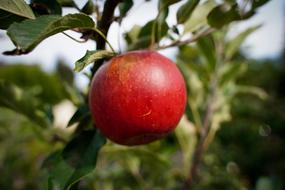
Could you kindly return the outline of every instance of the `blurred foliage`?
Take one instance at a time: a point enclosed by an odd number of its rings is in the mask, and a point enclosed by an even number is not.
[[[62,62],[57,63],[56,71],[47,72],[35,65],[0,65],[0,189],[16,189],[82,190],[86,189],[123,190],[137,189],[148,190],[179,190],[185,187],[185,182],[188,178],[190,169],[198,165],[192,190],[212,189],[217,190],[229,189],[268,190],[281,190],[285,188],[284,139],[285,110],[284,85],[284,66],[275,60],[262,61],[246,60],[238,49],[246,37],[260,27],[255,25],[230,39],[226,38],[229,23],[246,19],[255,14],[257,9],[269,0],[247,1],[222,0],[218,4],[215,0],[203,1],[195,0],[183,2],[177,10],[177,24],[171,25],[166,21],[169,13],[169,8],[179,0],[159,0],[155,18],[149,21],[143,26],[136,25],[124,34],[128,50],[152,48],[178,47],[176,62],[183,74],[187,84],[188,102],[185,114],[175,132],[164,139],[144,146],[130,147],[116,145],[106,140],[92,125],[87,94],[74,85],[74,72]],[[11,0],[19,7],[5,1],[0,3],[0,14],[9,13],[9,18],[0,24],[0,28],[7,29],[8,35],[17,48],[5,53],[16,55],[29,53],[43,40],[52,35],[71,29],[81,33],[83,40],[96,39],[98,44],[107,42],[104,33],[109,30],[108,22],[121,22],[135,5],[133,0],[104,2],[88,0],[81,9],[71,0],[32,0],[29,5],[19,0]],[[77,61],[77,72],[94,61],[105,59],[111,54],[99,49],[94,51],[87,50],[85,56]],[[62,117],[70,111],[65,108],[64,112],[56,116],[56,110],[64,100],[77,108],[65,126],[57,126],[55,118]],[[61,16],[63,6],[74,7],[79,13]],[[193,37],[196,43],[184,45],[183,38]],[[119,11],[113,20],[110,9],[115,8],[119,3]],[[96,22],[87,15],[96,14]],[[205,154],[197,158],[200,150]],[[165,41],[170,41],[169,45],[163,46]],[[17,24],[13,21],[25,20]],[[107,10],[102,12],[104,6]]]

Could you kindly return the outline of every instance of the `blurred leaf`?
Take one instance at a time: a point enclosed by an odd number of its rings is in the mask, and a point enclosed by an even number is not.
[[[7,29],[11,24],[15,22],[19,22],[27,18],[29,19],[33,19],[35,18],[34,14],[31,9],[25,2],[24,0],[2,0],[2,1],[0,4],[0,29]]]
[[[132,8],[133,4],[133,0],[125,0],[119,4],[120,17],[125,17],[128,11]]]
[[[268,94],[262,89],[258,87],[253,86],[239,85],[238,85],[236,89],[236,92],[239,93],[251,94],[256,96],[263,100],[265,100],[268,96]]]
[[[86,54],[80,59],[77,62],[76,60],[74,71],[79,72],[85,68],[88,65],[94,62],[94,61],[106,58],[109,58],[115,56],[115,53],[107,51],[108,50],[99,50],[89,51],[87,50]]]
[[[17,48],[13,51],[4,53],[8,54],[17,55],[27,53],[31,51],[42,41],[48,37],[58,33],[69,29],[78,28],[93,28],[94,24],[93,20],[88,16],[84,14],[76,13],[78,14],[69,14],[63,17],[55,15],[40,16],[34,20],[27,20],[20,23],[13,23],[8,29],[7,33]]]
[[[116,156],[117,157],[120,159],[123,159],[128,158],[134,156],[147,163],[148,163],[154,167],[159,168],[165,168],[169,166],[169,160],[164,159],[164,158],[150,150],[145,147],[134,147],[136,148],[122,146],[118,145],[113,145],[115,146],[105,146],[103,150],[101,150],[105,153],[112,155],[112,157]]]
[[[162,10],[166,9],[171,5],[176,3],[180,1],[181,0],[160,0],[159,3],[158,7],[159,11],[164,11]]]
[[[138,37],[140,38],[144,37],[148,37],[149,35],[150,39],[152,34],[153,34],[153,29],[154,31],[155,42],[157,42],[163,37],[167,34],[168,29],[168,25],[165,20],[165,14],[163,14],[159,16],[157,20],[154,20],[150,21],[144,26],[141,29]]]
[[[269,179],[271,178],[265,177],[260,177],[257,181],[256,187],[255,190],[273,190],[275,189],[274,186],[273,182]]]
[[[80,106],[79,107],[72,117],[68,123],[67,127],[68,127],[82,120],[87,117],[91,117],[90,111],[88,105],[85,104]]]
[[[60,59],[57,63],[56,68],[56,72],[60,79],[70,85],[73,85],[74,83],[74,73],[72,69],[62,61]]]
[[[225,56],[227,60],[231,59],[234,54],[238,51],[241,45],[248,36],[253,32],[260,28],[261,25],[256,26],[252,27],[251,27],[242,32],[228,42],[226,47],[225,50]]]
[[[233,21],[243,20],[248,18],[252,16],[255,13],[253,12],[249,12],[243,15],[241,13],[239,9],[238,4],[230,5],[225,3],[221,5],[219,5],[212,10],[207,17],[208,21],[208,24],[213,27],[219,29],[223,27],[224,25],[228,24]]]
[[[23,0],[1,0],[0,7],[0,9],[16,15],[27,18],[31,19],[35,19],[35,17],[31,9],[27,3]]]
[[[191,16],[194,10],[198,4],[199,4],[200,0],[187,0],[187,2],[178,9],[177,14],[177,22],[178,24],[182,24],[186,22]]]
[[[191,160],[192,155],[194,151],[196,142],[196,135],[195,126],[189,121],[185,115],[184,115],[180,121],[177,128],[175,130],[175,134],[177,138],[179,144],[181,148],[183,155],[183,164],[184,168],[183,169],[185,178],[188,175],[191,163],[191,162],[188,161]]]
[[[43,15],[50,14],[61,15],[62,11],[60,4],[56,1],[58,0],[31,0],[31,5],[30,5],[33,10],[38,16]]]
[[[134,25],[130,31],[125,34],[125,40],[127,41],[128,45],[132,44],[133,43],[137,40],[139,33],[141,29],[141,26],[137,25]]]
[[[150,36],[146,36],[144,37],[139,38],[136,42],[135,42],[129,45],[128,49],[129,51],[132,50],[144,49],[149,47],[151,42],[151,38]]]
[[[254,10],[260,7],[261,6],[262,6],[268,2],[270,1],[268,0],[258,0],[251,2],[253,3],[252,6],[253,11]]]
[[[18,87],[8,82],[1,80],[0,81],[0,106],[8,108],[12,110],[25,116],[33,122],[43,127],[47,127],[51,125],[51,120],[49,120],[49,118],[48,114],[50,114],[47,109],[41,105],[40,104],[35,96],[37,93],[37,89],[33,89],[36,91],[24,91]]]
[[[61,6],[70,7],[74,7],[75,5],[74,1],[72,0],[57,0],[58,2]]]
[[[184,25],[184,33],[197,31],[200,28],[207,25],[207,17],[210,12],[216,5],[215,1],[209,0],[211,1],[207,1],[200,5],[195,8],[190,18],[190,19],[187,20]]]
[[[212,71],[214,70],[216,63],[216,58],[215,43],[213,38],[212,35],[208,35],[208,36],[201,38],[197,41],[197,43],[198,47],[201,52],[203,56],[206,60],[208,65],[209,70]]]
[[[90,15],[94,12],[94,8],[95,8],[94,4],[92,0],[88,0],[81,10],[81,12],[86,13],[84,14]]]
[[[234,80],[237,76],[246,71],[247,66],[246,64],[238,63],[237,63],[233,62],[235,63],[224,64],[222,68],[221,70],[220,68],[220,76],[221,74],[219,81],[220,86],[222,86],[229,82]]]
[[[99,151],[106,141],[104,137],[97,131],[93,130],[84,131],[78,135],[73,138],[65,147],[62,152],[60,151],[53,154],[47,158],[43,165],[49,172],[49,189],[52,190],[56,189],[61,190],[66,190],[70,189],[72,185],[88,174],[93,171],[96,165],[97,157]]]
[[[35,88],[39,89],[37,96],[38,99],[47,104],[53,105],[59,103],[62,99],[70,98],[68,93],[65,87],[60,79],[57,75],[49,73],[42,71],[38,65],[28,65],[14,64],[12,65],[8,65],[0,66],[0,80],[8,81],[18,86],[26,91],[31,88]],[[74,90],[76,88],[72,87]]]

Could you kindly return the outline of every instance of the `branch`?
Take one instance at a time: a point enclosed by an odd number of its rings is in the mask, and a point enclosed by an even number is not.
[[[103,11],[102,16],[98,23],[98,30],[100,30],[106,37],[108,32],[108,31],[113,20],[115,8],[122,0],[106,0]],[[100,50],[105,49],[106,42],[104,38],[96,33],[94,35],[96,43],[97,48],[95,49]],[[96,70],[102,65],[103,61],[102,59],[95,64],[94,65],[91,71],[92,71],[92,76],[94,75]]]
[[[191,38],[183,41],[178,40],[171,43],[167,45],[158,47],[157,46],[156,50],[160,50],[172,47],[185,45],[196,41],[202,37],[206,36],[214,32],[216,30],[213,28],[209,28],[195,35]]]
[[[213,77],[210,83],[209,90],[209,95],[208,102],[205,114],[203,121],[203,125],[201,129],[200,137],[195,149],[195,152],[194,152],[192,165],[190,170],[189,175],[185,182],[184,187],[185,190],[191,188],[193,184],[194,179],[197,177],[200,164],[201,164],[203,155],[208,147],[209,141],[209,135],[213,135],[211,133],[211,121],[214,111],[215,111],[214,106],[216,100],[219,77],[218,71],[219,71],[222,61],[223,49],[221,45],[222,44],[216,44],[217,56],[217,62],[214,73],[213,72]]]

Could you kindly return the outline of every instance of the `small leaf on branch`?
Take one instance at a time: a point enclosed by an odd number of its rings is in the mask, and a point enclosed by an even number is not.
[[[34,49],[39,43],[50,36],[70,29],[77,28],[94,28],[95,24],[92,19],[88,16],[84,14],[76,13],[78,14],[69,14],[63,17],[56,15],[49,15],[41,16],[33,20],[26,20],[20,23],[13,23],[8,29],[7,33],[17,48],[15,50],[8,52],[4,52],[4,54],[15,55],[24,54],[28,53]]]
[[[216,7],[211,11],[207,17],[208,23],[211,26],[218,29],[222,28],[223,26],[228,24],[232,22],[233,21],[237,21],[246,19],[254,15],[254,11],[253,10],[248,12],[249,13],[243,14],[241,13],[238,7],[238,4],[230,5],[225,3]]]
[[[95,6],[92,0],[88,0],[81,10],[81,12],[85,13],[86,14],[90,15],[94,12]]]
[[[199,4],[200,0],[188,0],[185,4],[180,7],[177,12],[177,22],[178,24],[182,24],[188,20],[191,16],[197,5]]]
[[[133,4],[133,0],[126,0],[122,2],[119,4],[120,17],[122,17],[122,18],[126,16],[127,12],[132,8]]]
[[[79,72],[85,68],[88,65],[96,61],[101,59],[110,58],[116,55],[115,53],[105,50],[97,50],[93,51],[87,51],[85,55],[80,59],[77,62],[76,60],[74,71]]]

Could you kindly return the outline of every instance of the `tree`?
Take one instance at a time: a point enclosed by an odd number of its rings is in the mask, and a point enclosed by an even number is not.
[[[145,146],[129,148],[107,143],[105,138],[95,127],[96,123],[92,122],[88,105],[87,93],[81,92],[71,83],[66,80],[56,86],[47,84],[41,88],[43,92],[23,90],[15,78],[0,81],[1,95],[0,105],[21,114],[32,121],[36,125],[47,128],[52,125],[52,117],[51,108],[62,99],[68,98],[77,106],[77,110],[70,120],[69,125],[77,124],[74,134],[66,138],[59,135],[52,135],[53,142],[59,142],[64,146],[49,155],[43,164],[48,189],[69,189],[75,187],[79,180],[94,170],[99,152],[108,164],[114,162],[114,158],[123,165],[120,177],[124,179],[130,177],[135,180],[127,181],[139,189],[151,189],[157,186],[163,189],[190,189],[199,179],[199,172],[204,154],[213,140],[222,122],[230,120],[231,101],[237,93],[252,93],[264,100],[267,95],[260,88],[236,84],[236,78],[246,70],[246,64],[237,54],[242,41],[260,26],[255,26],[244,31],[232,39],[226,39],[226,34],[231,23],[247,19],[255,14],[256,9],[265,4],[268,0],[254,1],[243,0],[239,5],[236,1],[224,0],[219,4],[211,0],[203,2],[198,0],[192,0],[182,1],[176,14],[177,20],[175,25],[169,25],[166,21],[169,11],[169,7],[181,1],[173,0],[160,0],[158,3],[157,16],[143,26],[136,25],[124,36],[127,43],[127,51],[142,49],[150,49],[156,51],[172,47],[178,47],[177,64],[183,74],[187,84],[188,96],[188,102],[185,114],[174,134],[170,135],[166,140]],[[96,1],[88,0],[81,10],[72,0],[33,0],[28,4],[22,0],[5,0],[0,3],[1,19],[0,27],[5,30],[15,46],[15,50],[3,52],[7,55],[20,55],[29,53],[42,41],[52,35],[69,30],[80,32],[82,41],[93,40],[97,43],[95,50],[87,50],[85,56],[79,59],[75,64],[74,71],[81,72],[88,64],[93,64],[90,74],[90,80],[104,61],[118,54],[112,47],[107,38],[108,31],[112,23],[117,22],[119,25],[132,9],[134,2],[130,0],[121,1],[117,0]],[[103,182],[97,181],[96,185],[105,189],[116,184],[116,189],[122,189],[129,185],[123,182],[118,178],[110,179],[102,174],[105,170],[114,169],[112,165],[107,164],[98,157],[101,162],[94,175]],[[44,83],[54,80],[58,80],[57,76],[47,76],[37,71]],[[73,7],[79,12],[62,16],[63,7]],[[46,89],[54,87],[53,93]],[[44,140],[48,141],[44,134],[41,134]],[[114,13],[118,7],[119,15]],[[154,152],[161,152],[157,156]],[[110,50],[105,47],[107,43]]]

